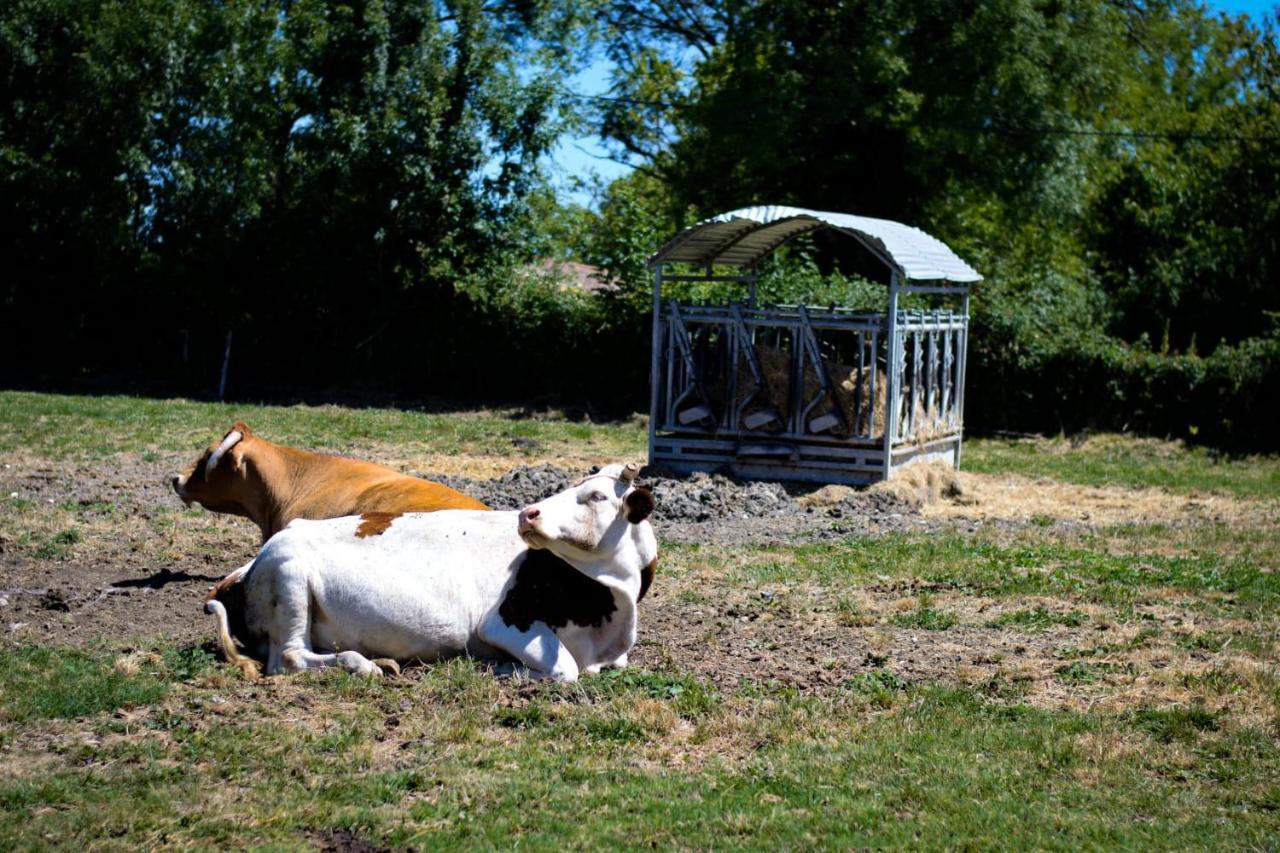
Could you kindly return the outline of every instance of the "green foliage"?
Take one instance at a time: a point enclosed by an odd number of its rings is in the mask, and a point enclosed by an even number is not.
[[[672,197],[670,234],[693,218],[752,203],[777,202],[902,219],[940,235],[987,276],[974,293],[967,425],[973,429],[1131,428],[1243,447],[1275,447],[1266,402],[1274,398],[1278,371],[1267,313],[1280,310],[1276,284],[1279,183],[1280,63],[1274,28],[1211,13],[1191,0],[1125,5],[1089,0],[1047,5],[1027,0],[854,2],[831,7],[804,3],[711,1],[686,8],[657,3],[606,3],[611,53],[621,62],[614,90],[632,99],[607,106],[600,127]],[[824,272],[852,263],[832,246],[822,246],[813,258]],[[809,275],[804,262],[782,267],[791,281]],[[817,305],[829,297],[802,287]],[[838,287],[827,293],[861,302]]]
[[[204,674],[215,664],[216,658],[210,652],[199,646],[189,646],[187,647],[165,647],[161,654],[168,677],[173,681],[187,682]]]
[[[1280,386],[1280,333],[1218,347],[1210,356],[1161,354],[1088,330],[1065,331],[1058,340],[1025,332],[1015,326],[993,323],[989,316],[975,319],[966,406],[970,423],[979,428],[1077,430],[1118,427],[1212,443],[1220,447],[1240,449],[1274,447],[1277,438],[1270,424]]]
[[[44,375],[143,368],[169,378],[214,377],[226,332],[234,330],[242,381],[257,363],[304,381],[379,374],[424,385],[474,385],[475,377],[452,370],[463,346],[486,335],[484,318],[455,291],[455,283],[502,282],[524,254],[534,224],[526,199],[541,180],[538,163],[562,127],[555,81],[568,70],[580,22],[575,4],[553,2],[488,7],[477,0],[433,4],[386,2],[264,4],[95,0],[24,0],[0,10],[0,252],[5,269],[3,342],[10,359],[39,343]]]
[[[680,229],[706,215],[752,203],[786,203],[900,219],[940,235],[987,276],[973,294],[968,429],[1137,429],[1239,447],[1275,447],[1268,403],[1275,398],[1280,214],[1280,50],[1274,25],[1212,14],[1195,0],[1119,4],[1103,0],[855,0],[837,5],[785,0],[479,2],[205,3],[194,0],[17,0],[0,8],[0,353],[9,375],[24,383],[143,376],[204,394],[215,384],[228,332],[234,332],[231,389],[276,394],[339,387],[365,395],[560,398],[615,412],[644,409],[650,301],[647,257]],[[760,269],[763,301],[881,307],[880,269],[829,241],[798,241]],[[637,170],[598,191],[597,211],[560,207],[538,165],[566,127],[598,129]],[[602,266],[619,292],[589,299],[527,274],[529,263],[549,256]],[[585,105],[565,98],[559,81],[598,52],[614,62],[611,96]],[[741,298],[733,289],[675,285],[669,295],[694,299]]]

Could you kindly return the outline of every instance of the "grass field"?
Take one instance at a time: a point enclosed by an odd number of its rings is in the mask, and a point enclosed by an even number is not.
[[[1275,849],[1280,824],[1280,459],[1221,459],[1171,442],[1100,435],[1087,440],[972,440],[965,444],[966,468],[1015,483],[1069,483],[1119,494],[1186,496],[1235,509],[1215,519],[1094,524],[1041,516],[782,546],[665,541],[651,625],[640,666],[568,684],[499,682],[465,660],[416,669],[401,679],[370,683],[335,673],[247,682],[196,644],[139,627],[137,635],[49,645],[10,628],[0,602],[0,849],[277,846],[288,847],[810,847]],[[493,470],[529,461],[642,456],[645,430],[639,422],[596,425],[502,411],[442,413],[228,405],[0,392],[0,463],[48,473],[186,461],[237,417],[276,440],[389,460],[454,459]],[[78,502],[0,496],[0,566],[30,587],[108,558],[150,567],[198,545],[217,566],[239,553],[223,542],[244,532],[206,514],[157,504],[140,511],[91,495]],[[775,661],[767,675],[754,675],[749,661],[757,653]],[[805,680],[779,678],[790,654]]]

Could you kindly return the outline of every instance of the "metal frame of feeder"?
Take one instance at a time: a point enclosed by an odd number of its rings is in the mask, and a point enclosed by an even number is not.
[[[968,330],[969,284],[982,278],[941,242],[914,228],[885,220],[775,206],[740,209],[703,221],[676,236],[649,259],[654,280],[649,438],[649,463],[674,471],[719,470],[750,478],[860,484],[889,478],[897,468],[924,459],[944,459],[960,467]],[[853,238],[889,268],[887,311],[881,315],[839,307],[757,305],[757,264],[797,235],[829,228]],[[666,282],[728,282],[746,285],[746,300],[725,305],[694,305],[662,300]],[[785,407],[781,409],[759,361],[769,335],[780,347],[769,351],[775,361],[787,359]],[[842,335],[853,342],[840,397],[822,346]],[[901,294],[941,294],[959,298],[959,309],[901,310]],[[673,265],[702,270],[694,273],[668,271]]]

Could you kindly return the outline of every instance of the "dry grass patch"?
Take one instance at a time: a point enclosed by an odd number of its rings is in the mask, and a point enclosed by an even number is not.
[[[1151,487],[1085,486],[1012,474],[992,475],[961,471],[954,473],[953,497],[940,490],[936,498],[921,502],[926,517],[1036,522],[1041,519],[1080,521],[1095,525],[1146,524],[1225,524],[1235,527],[1274,526],[1280,522],[1280,502],[1254,500],[1219,494],[1186,495]],[[935,476],[935,481],[944,483],[944,478]]]

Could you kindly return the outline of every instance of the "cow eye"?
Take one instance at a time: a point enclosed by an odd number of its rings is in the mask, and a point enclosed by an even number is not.
[[[595,502],[599,501],[603,501],[607,499],[606,495],[601,492],[597,491],[590,494],[589,500]]]

